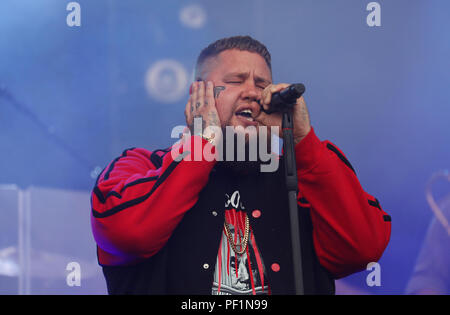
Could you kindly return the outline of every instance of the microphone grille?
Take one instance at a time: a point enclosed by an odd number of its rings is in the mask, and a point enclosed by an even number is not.
[[[292,84],[290,87],[291,90],[296,94],[297,98],[301,96],[305,91],[305,86],[303,84],[299,83],[297,84]]]

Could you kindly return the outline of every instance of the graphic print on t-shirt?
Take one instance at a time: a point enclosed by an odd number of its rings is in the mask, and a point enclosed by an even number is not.
[[[212,291],[212,295],[250,295],[269,294],[269,287],[262,258],[256,244],[255,237],[251,228],[249,228],[248,244],[244,253],[239,254],[234,251],[228,240],[224,226],[222,233],[215,269]],[[240,199],[240,195],[239,191],[235,191],[232,195],[225,194],[226,199],[225,206],[225,220],[228,225],[230,236],[236,246],[237,251],[243,250],[241,246],[244,240],[246,215],[245,208]]]

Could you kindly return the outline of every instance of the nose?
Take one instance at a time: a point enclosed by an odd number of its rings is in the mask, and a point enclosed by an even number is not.
[[[259,101],[261,100],[262,95],[262,91],[256,87],[254,83],[250,83],[245,84],[244,88],[241,95],[241,99],[252,107],[252,110],[256,115],[253,116],[258,116],[260,109]]]
[[[254,83],[252,83],[248,82],[248,83],[244,85],[244,89],[242,93],[242,98],[247,101],[252,102],[257,102],[261,97],[262,92],[258,90]]]
[[[245,281],[249,279],[249,275],[247,271],[246,267],[244,263],[240,263],[239,266],[239,271],[238,269],[239,275],[239,280],[241,281]]]

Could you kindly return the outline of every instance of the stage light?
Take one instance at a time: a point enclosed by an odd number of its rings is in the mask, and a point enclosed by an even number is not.
[[[179,101],[187,93],[188,76],[184,66],[175,60],[165,59],[164,60],[160,60],[153,64],[148,70],[146,74],[145,83],[147,91],[151,97],[164,103],[171,103]]]
[[[201,28],[205,25],[206,21],[206,13],[204,9],[200,5],[192,4],[194,5],[189,5],[181,9],[180,12],[179,16],[181,23],[187,27],[193,28],[196,29]]]

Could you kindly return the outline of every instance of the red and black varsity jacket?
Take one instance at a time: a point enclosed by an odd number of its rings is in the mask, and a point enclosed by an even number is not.
[[[249,210],[259,209],[262,215],[257,218],[249,217],[262,256],[266,265],[277,264],[277,271],[267,267],[272,294],[295,294],[294,288],[289,224],[288,203],[284,179],[283,158],[280,158],[280,167],[276,172],[234,177],[215,161],[190,161],[173,159],[170,149],[150,151],[133,147],[125,151],[105,168],[96,181],[91,200],[92,207],[91,220],[94,237],[97,243],[98,262],[103,268],[109,294],[211,294],[211,287],[218,248],[224,220],[224,192],[236,184],[247,196]],[[379,260],[389,241],[391,229],[391,218],[382,210],[379,201],[364,191],[359,182],[352,166],[342,152],[329,141],[320,142],[313,130],[295,147],[299,190],[298,201],[305,294],[334,294],[334,279],[365,269],[368,263]],[[198,137],[194,136],[188,139],[193,146]],[[206,140],[201,139],[202,147],[211,146]],[[180,151],[184,155],[193,153]]]

